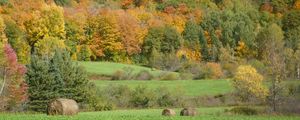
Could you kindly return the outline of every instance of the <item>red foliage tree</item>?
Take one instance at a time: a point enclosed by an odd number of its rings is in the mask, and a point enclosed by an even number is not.
[[[19,106],[27,100],[27,86],[23,78],[26,72],[26,67],[23,65],[18,63],[16,54],[9,44],[5,44],[3,48],[2,47],[4,54],[3,52],[4,60],[3,65],[0,66],[2,66],[3,74],[3,85],[1,88],[1,90],[0,95],[5,98],[8,106],[6,106],[6,109],[11,110],[16,110],[14,109],[21,107]]]

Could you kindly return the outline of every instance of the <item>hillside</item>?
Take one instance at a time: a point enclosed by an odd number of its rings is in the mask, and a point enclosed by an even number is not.
[[[149,68],[136,65],[124,64],[120,63],[108,62],[79,62],[78,61],[79,65],[81,65],[86,69],[88,73],[94,74],[105,75],[109,76],[113,75],[116,71],[121,70],[132,69],[134,74],[142,71],[148,71],[152,74],[156,76],[162,73],[166,73],[167,71],[156,70],[154,69]]]

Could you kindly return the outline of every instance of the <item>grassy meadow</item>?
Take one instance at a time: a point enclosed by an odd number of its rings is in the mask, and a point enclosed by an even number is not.
[[[143,70],[149,71],[151,74],[156,75],[154,76],[161,74],[159,73],[167,72],[165,71],[157,70],[153,70],[150,68],[145,67],[136,65],[131,65],[119,63],[105,62],[78,62],[78,64],[84,66],[82,67],[86,68],[87,72],[91,74],[97,74],[110,76],[114,74],[117,70],[122,70],[124,68],[132,68],[134,73],[137,73]]]
[[[184,80],[164,81],[155,80],[149,81],[137,81],[133,80],[115,81],[106,81],[101,80],[97,81],[93,81],[98,87],[102,88],[109,85],[126,85],[130,87],[130,88],[134,88],[139,85],[148,87],[154,89],[160,87],[165,87],[170,89],[171,90],[182,90],[186,95],[193,96],[213,95],[222,94],[230,92],[233,89],[230,84],[230,80]]]
[[[68,119],[77,120],[111,120],[254,120],[252,119],[259,120],[299,120],[300,116],[275,116],[263,115],[255,116],[233,115],[225,113],[224,114],[224,110],[229,108],[221,107],[214,107],[212,108],[199,108],[198,110],[200,114],[198,116],[192,117],[183,117],[179,116],[180,109],[176,109],[176,116],[172,117],[169,117],[161,116],[161,113],[162,109],[154,109],[132,110],[118,110],[114,111],[94,112],[82,112],[75,116],[48,116],[45,114],[3,114],[5,113],[0,114],[0,119],[3,120],[70,120]]]
[[[157,109],[145,109],[115,110],[111,111],[89,112],[81,112],[75,116],[48,116],[45,114],[19,113],[16,114],[12,113],[0,113],[0,120],[71,120],[94,120],[98,119],[109,120],[225,120],[280,120],[299,120],[300,116],[296,116],[264,115],[255,115],[251,116],[230,114],[225,112],[226,109],[230,109],[230,107],[201,107],[197,109],[200,114],[194,117],[183,117],[179,116],[181,108],[176,108],[176,116],[172,117],[165,117],[161,115],[163,108]],[[126,85],[132,89],[138,86],[145,86],[149,88],[154,89],[160,87],[165,87],[171,90],[176,91],[181,90],[188,96],[202,96],[209,95],[209,96],[229,93],[233,91],[230,80],[224,79],[222,80],[169,80],[165,81],[157,80],[146,81],[136,80],[120,80],[116,81],[102,80],[93,80],[97,87],[102,88],[112,85]],[[133,65],[129,65],[116,63],[102,62],[79,62],[80,65],[84,66],[89,73],[97,74],[102,75],[112,75],[116,71],[121,69],[125,67],[130,67],[134,69],[134,72],[138,72],[142,70],[146,70],[150,71],[153,75],[158,75],[164,72],[159,70],[151,70],[150,68]],[[290,84],[299,84],[299,81],[291,81]]]

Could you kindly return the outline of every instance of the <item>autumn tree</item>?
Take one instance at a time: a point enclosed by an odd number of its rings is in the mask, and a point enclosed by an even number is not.
[[[282,102],[283,96],[282,98],[283,90],[283,86],[282,82],[286,76],[285,66],[284,47],[284,43],[283,39],[284,37],[282,29],[277,25],[276,24],[272,24],[267,28],[264,29],[260,34],[258,38],[260,42],[259,44],[260,44],[259,48],[260,48],[259,54],[260,56],[267,66],[267,70],[269,78],[272,82],[271,81],[270,93],[268,98],[268,102],[272,109],[272,111],[277,112],[278,108],[278,105]]]
[[[129,14],[124,11],[119,11],[115,14],[117,14],[117,22],[119,27],[118,28],[120,32],[121,36],[122,46],[123,44],[125,51],[126,49],[127,56],[131,56],[131,55],[140,53],[141,52],[141,48],[140,48],[142,41],[143,38],[140,38],[140,33],[138,32],[142,32],[142,29],[138,23],[138,20]]]
[[[7,105],[5,109],[8,110],[14,111],[22,109],[21,106],[27,99],[27,85],[24,81],[23,77],[24,77],[26,71],[26,67],[18,62],[17,57],[14,51],[9,44],[4,44],[4,45],[0,43],[0,49],[1,54],[0,57],[2,58],[0,64],[1,78],[3,78],[2,84],[0,90],[0,96],[2,100],[7,103]]]
[[[31,52],[32,54],[36,46],[38,46],[40,40],[45,40],[47,41],[49,37],[53,37],[57,39],[61,40],[65,39],[65,25],[63,15],[63,10],[62,8],[52,4],[53,5],[45,5],[41,11],[34,11],[32,19],[29,20],[25,22],[26,33],[27,35],[27,40],[29,44],[31,47]]]
[[[16,23],[16,22],[9,18],[6,18],[5,23],[6,26],[5,33],[7,37],[8,42],[12,47],[15,51],[17,55],[18,59],[19,62],[25,64],[29,62],[29,58],[28,57],[30,53],[30,47],[26,41],[24,30],[21,29]]]
[[[7,42],[6,33],[5,35],[5,30],[6,26],[5,25],[2,17],[0,15],[0,42],[5,43],[3,42]]]
[[[263,76],[258,73],[257,73],[256,69],[249,65],[242,65],[237,68],[237,72],[235,73],[234,78],[232,83],[235,89],[237,94],[242,101],[248,101],[254,98],[261,100],[265,100],[268,94],[268,92],[267,88],[263,86]]]
[[[119,62],[123,61],[125,52],[124,51],[124,47],[121,40],[121,34],[118,28],[117,20],[115,15],[107,15],[111,12],[109,10],[107,13],[105,9],[102,14],[100,14],[93,19],[91,19],[90,24],[94,24],[95,25],[93,29],[92,30],[92,37],[94,42],[91,43],[92,47],[92,50],[98,58],[102,60],[119,61]]]

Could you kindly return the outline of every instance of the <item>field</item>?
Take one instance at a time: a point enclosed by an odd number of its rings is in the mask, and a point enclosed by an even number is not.
[[[109,76],[113,74],[118,70],[122,70],[124,68],[132,68],[134,73],[140,72],[140,71],[144,70],[148,71],[152,74],[155,75],[159,75],[159,74],[164,72],[165,71],[157,70],[153,70],[150,68],[134,65],[130,65],[118,63],[106,62],[78,62],[79,64],[86,68],[87,72],[92,74],[107,75]]]
[[[193,96],[213,95],[228,93],[228,92],[232,91],[232,88],[230,84],[230,80],[184,80],[164,81],[160,81],[156,80],[148,81],[136,81],[132,80],[120,81],[104,81],[100,80],[98,81],[94,81],[98,87],[102,88],[109,85],[127,85],[131,88],[133,88],[140,85],[149,87],[154,89],[158,87],[166,87],[172,90],[183,90],[183,91],[186,95]]]
[[[198,110],[200,114],[194,117],[183,117],[179,116],[180,109],[176,109],[177,116],[171,117],[165,117],[161,115],[162,109],[152,109],[130,110],[116,110],[112,111],[90,112],[80,112],[79,115],[73,116],[48,116],[45,114],[40,114],[20,113],[16,114],[10,113],[0,113],[0,120],[70,120],[68,119],[77,120],[93,120],[97,119],[112,120],[225,120],[251,120],[255,119],[260,120],[296,120],[300,119],[300,116],[284,116],[262,115],[249,116],[243,115],[237,115],[225,113],[225,109],[230,109],[230,107],[209,107],[205,108],[199,108]],[[160,87],[165,87],[170,89],[174,91],[179,90],[183,90],[184,94],[190,96],[196,96],[213,95],[229,93],[233,91],[230,80],[225,79],[221,80],[170,80],[166,81],[154,80],[148,81],[126,80],[115,81],[101,80],[93,80],[97,87],[102,88],[112,85],[126,85],[131,88],[138,86],[145,86],[154,89]],[[134,69],[134,72],[138,72],[142,70],[147,70],[156,75],[157,75],[165,71],[151,70],[150,68],[132,65],[120,64],[116,63],[100,62],[79,62],[80,65],[84,66],[89,73],[97,74],[102,75],[111,75],[117,70],[119,70],[125,67],[130,67]],[[295,84],[299,84],[299,81],[291,81],[287,83]]]
[[[179,116],[180,109],[176,109],[176,111],[177,115],[173,117],[167,117],[161,116],[161,113],[162,109],[158,109],[136,110],[118,110],[114,111],[96,112],[82,112],[78,115],[70,117],[66,116],[48,116],[44,114],[0,114],[0,120],[70,120],[68,119],[77,120],[94,120],[98,119],[109,120],[225,120],[223,119],[230,120],[251,120],[255,119],[260,120],[295,120],[300,119],[300,116],[253,116],[235,115],[225,114],[224,111],[226,108],[219,107],[217,108],[202,108],[198,109],[199,113],[201,113],[197,116],[193,117],[183,117]]]

